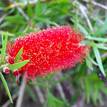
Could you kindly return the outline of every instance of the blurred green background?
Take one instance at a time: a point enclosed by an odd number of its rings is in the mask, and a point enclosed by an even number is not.
[[[107,69],[107,13],[107,0],[0,0],[0,36],[6,33],[8,36],[8,41],[14,41],[18,36],[22,35],[22,36],[30,32],[36,32],[42,29],[53,26],[65,25],[69,25],[73,27],[79,32],[83,34],[85,39],[84,43],[90,46],[90,52],[86,59],[81,64],[77,64],[75,68],[64,70],[59,73],[49,75],[44,78],[39,77],[34,80],[29,82],[26,86],[24,90],[24,95],[22,101],[22,107],[107,107],[107,101],[106,103],[107,97],[107,81],[105,76]],[[20,84],[17,84],[14,76],[12,75],[7,75],[3,74],[6,80],[13,99],[14,104],[11,104],[5,91],[2,83],[0,80],[0,107],[16,107],[17,104],[18,94],[23,83],[22,79],[20,80]],[[2,47],[1,42],[0,43],[0,47]]]

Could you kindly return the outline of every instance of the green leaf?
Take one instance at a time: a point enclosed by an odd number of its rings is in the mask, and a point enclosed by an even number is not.
[[[97,66],[98,66],[97,62],[93,60],[95,59],[91,58],[90,54],[89,56],[88,54],[87,58],[89,61],[91,63]]]
[[[96,37],[93,35],[92,37],[87,30],[80,24],[77,24],[77,26],[80,30],[83,34],[84,33],[86,39],[97,41],[102,42],[107,42],[107,38]]]
[[[14,36],[15,35],[9,32],[1,31],[0,32],[2,35]]]
[[[47,98],[48,102],[47,100],[48,106],[49,107],[65,107],[64,102],[60,100],[54,96],[49,92],[48,93],[48,100]]]
[[[89,36],[89,32],[80,24],[79,23],[75,26],[77,26],[77,28],[79,28],[82,33],[84,33],[85,36]]]
[[[97,104],[98,97],[100,93],[99,92],[98,87],[97,89],[96,85],[94,85],[94,91],[92,99],[95,105]]]
[[[8,23],[9,21],[9,24],[15,24],[20,25],[24,25],[25,23],[24,18],[19,14],[15,14],[17,15],[8,16],[5,18]]]
[[[104,24],[100,24],[98,27],[98,24],[95,26],[96,30],[94,34],[97,35],[102,35],[107,34],[107,17],[106,20],[102,23]]]
[[[28,2],[27,10],[27,14],[31,17],[32,17],[34,12],[33,13],[33,8],[32,7]]]
[[[2,46],[1,50],[2,62],[4,62],[4,59],[6,55],[6,48],[8,37],[7,33],[4,35],[2,35]]]
[[[107,38],[103,38],[97,37],[86,36],[87,39],[92,40],[98,41],[101,42],[107,42]]]
[[[15,62],[19,61],[21,58],[21,56],[23,52],[23,46],[18,52],[16,56],[15,57]]]
[[[9,98],[11,102],[12,104],[13,102],[12,97],[9,90],[7,83],[4,77],[0,71],[0,77],[3,83],[5,89]]]
[[[107,50],[107,49],[106,45],[105,47],[104,44],[96,44],[96,46],[100,49]]]
[[[43,12],[43,4],[41,4],[40,0],[39,0],[36,5],[35,12],[36,16],[40,16]]]
[[[89,69],[93,71],[93,66],[91,61],[87,58],[86,61],[86,65],[87,65]]]
[[[88,79],[84,81],[85,83],[84,87],[85,87],[86,100],[88,104],[90,102],[91,92],[91,88],[93,87],[90,87],[91,85]]]
[[[93,47],[93,50],[98,64],[99,68],[104,76],[106,76],[103,66],[102,61],[100,55],[100,53],[97,47],[96,46],[95,44]]]
[[[10,64],[7,66],[11,69],[9,70],[15,71],[13,70],[18,69],[26,65],[29,61],[30,60],[24,60],[24,61],[13,64]]]

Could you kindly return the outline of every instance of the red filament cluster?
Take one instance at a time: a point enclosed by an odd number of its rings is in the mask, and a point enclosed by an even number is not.
[[[14,59],[19,50],[23,47],[23,53],[21,57],[22,59],[22,61],[27,59],[30,61],[25,66],[19,69],[19,73],[21,74],[26,72],[28,78],[31,79],[37,76],[43,76],[51,72],[53,72],[64,69],[73,67],[76,64],[84,59],[89,49],[89,47],[84,45],[80,43],[83,39],[83,38],[80,34],[76,32],[69,26],[61,26],[57,27],[50,28],[41,31],[37,33],[31,33],[25,36],[26,37],[17,38],[10,49],[8,51],[9,57],[10,59]]]

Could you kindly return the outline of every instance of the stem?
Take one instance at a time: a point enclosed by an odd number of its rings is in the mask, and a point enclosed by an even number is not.
[[[39,87],[40,86],[35,86],[35,89],[36,91],[41,104],[44,104],[45,100],[42,92]]]
[[[21,107],[23,99],[25,89],[26,85],[26,76],[24,75],[22,83],[19,90],[18,97],[16,104],[16,107]]]

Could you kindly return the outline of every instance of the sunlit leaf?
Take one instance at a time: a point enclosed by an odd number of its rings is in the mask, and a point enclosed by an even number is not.
[[[1,59],[3,63],[4,61],[4,59],[6,55],[6,48],[8,37],[8,35],[4,34],[6,35],[2,35],[2,44],[1,53],[2,59]]]
[[[104,76],[106,76],[103,66],[101,58],[100,53],[97,47],[94,45],[93,50],[98,64],[99,68]]]
[[[29,61],[30,60],[24,60],[24,61],[13,64],[9,64],[8,67],[11,68],[9,69],[13,71],[22,67],[26,65]]]
[[[49,92],[48,93],[48,100],[47,98],[48,107],[65,107],[64,102],[60,100],[54,96]]]
[[[21,56],[23,52],[23,46],[18,52],[16,56],[15,57],[15,62],[19,61],[21,58]]]

